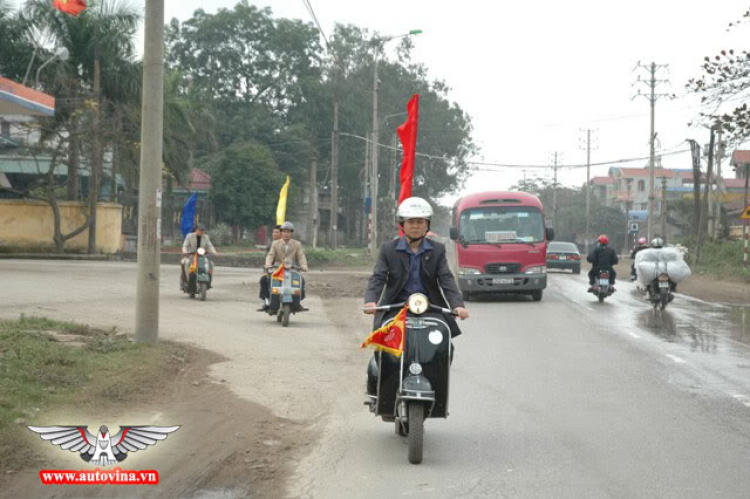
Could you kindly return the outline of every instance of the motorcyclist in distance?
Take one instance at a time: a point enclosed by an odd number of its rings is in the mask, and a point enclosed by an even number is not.
[[[189,262],[191,255],[197,252],[198,248],[203,248],[208,253],[218,256],[218,253],[210,240],[209,236],[205,231],[205,225],[199,223],[195,228],[194,232],[188,234],[184,241],[182,249],[183,257],[181,260],[180,290],[183,290],[187,282],[187,276],[184,269]],[[209,280],[209,289],[212,283]]]
[[[600,271],[610,271],[611,290],[615,291],[614,284],[615,286],[616,273],[614,266],[619,263],[619,258],[615,250],[608,246],[609,240],[606,235],[601,235],[598,240],[599,246],[592,250],[586,260],[592,264],[592,269],[588,272],[590,286],[588,291],[593,293],[595,280]]]
[[[637,275],[635,267],[635,262],[636,256],[641,250],[648,249],[647,241],[645,237],[641,237],[638,241],[637,245],[632,251],[630,257],[632,261],[631,268],[631,281],[635,281],[637,279]]]

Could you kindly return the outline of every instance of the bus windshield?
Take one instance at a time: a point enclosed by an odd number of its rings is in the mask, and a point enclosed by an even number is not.
[[[515,207],[490,207],[469,209],[461,213],[459,223],[459,239],[464,243],[491,244],[526,243],[543,242],[545,238],[543,217],[540,211],[533,207]]]

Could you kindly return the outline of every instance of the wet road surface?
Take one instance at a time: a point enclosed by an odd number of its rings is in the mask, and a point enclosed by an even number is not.
[[[620,282],[615,296],[601,305],[586,290],[586,277],[553,273],[542,303],[506,298],[468,303],[472,318],[461,325],[465,334],[455,341],[457,348],[452,376],[451,415],[447,420],[427,420],[423,465],[408,465],[405,445],[389,425],[368,414],[361,405],[364,362],[352,393],[342,394],[336,413],[328,422],[322,441],[304,464],[298,495],[310,497],[701,497],[749,497],[750,477],[745,468],[750,459],[750,309],[720,306],[679,296],[664,312],[656,311],[635,292],[635,284]]]

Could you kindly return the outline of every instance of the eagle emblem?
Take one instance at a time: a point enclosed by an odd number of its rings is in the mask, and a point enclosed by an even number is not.
[[[95,434],[90,433],[87,426],[28,426],[29,430],[39,434],[42,439],[71,452],[79,452],[82,459],[91,464],[102,466],[110,466],[125,460],[130,452],[137,452],[166,439],[169,434],[177,430],[181,426],[124,426],[114,435],[110,435],[109,429],[103,424]]]

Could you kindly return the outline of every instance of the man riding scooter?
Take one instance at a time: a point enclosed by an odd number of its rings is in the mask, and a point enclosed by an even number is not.
[[[635,266],[635,262],[636,256],[639,252],[645,249],[648,249],[647,241],[645,237],[641,237],[638,241],[637,245],[632,251],[630,256],[631,262],[632,260],[631,267],[631,281],[635,281],[637,278],[637,274]]]
[[[299,266],[301,271],[306,272],[309,270],[307,260],[302,245],[299,241],[292,239],[294,227],[291,222],[286,221],[280,227],[281,238],[273,242],[266,258],[265,265],[266,270],[270,269],[276,264],[283,264],[287,260],[291,260],[293,264]],[[301,289],[301,300],[305,299],[305,280],[302,278]],[[265,303],[259,311],[266,311],[269,305]],[[307,310],[303,306],[303,310]]]
[[[262,302],[262,308],[257,311],[264,311],[268,309],[270,296],[269,295],[268,273],[264,272],[260,280],[260,288],[259,297]],[[281,239],[281,225],[277,225],[273,227],[272,234],[272,241],[268,245],[266,249],[266,256],[270,253],[273,242]]]
[[[182,249],[183,257],[180,263],[181,268],[180,279],[180,291],[184,289],[187,282],[187,276],[184,269],[190,260],[190,256],[197,252],[198,248],[203,248],[208,253],[218,256],[218,253],[211,242],[209,236],[205,232],[205,226],[199,223],[195,228],[194,232],[188,234],[185,239]],[[209,281],[209,289],[212,283]]]
[[[619,258],[616,252],[608,246],[609,241],[607,235],[601,235],[598,240],[599,244],[587,257],[587,261],[592,264],[592,268],[588,274],[590,286],[587,292],[594,292],[594,288],[595,280],[601,271],[608,271],[610,274],[611,291],[614,292],[615,290],[614,286],[616,277],[616,272],[614,268],[619,262]]]
[[[378,261],[370,278],[366,292],[364,310],[365,314],[377,314],[374,323],[375,330],[383,323],[385,312],[375,310],[378,300],[383,306],[406,302],[411,295],[417,293],[425,294],[431,303],[443,308],[449,308],[455,312],[460,319],[467,319],[470,315],[463,302],[454,277],[447,263],[445,246],[438,242],[425,238],[430,226],[433,210],[430,204],[422,198],[412,197],[404,200],[398,208],[397,214],[398,222],[404,233],[403,237],[384,242],[381,247]],[[372,357],[368,369],[367,393],[374,396],[377,384],[377,362]],[[451,337],[458,336],[461,332],[452,316],[445,318],[451,329]]]

